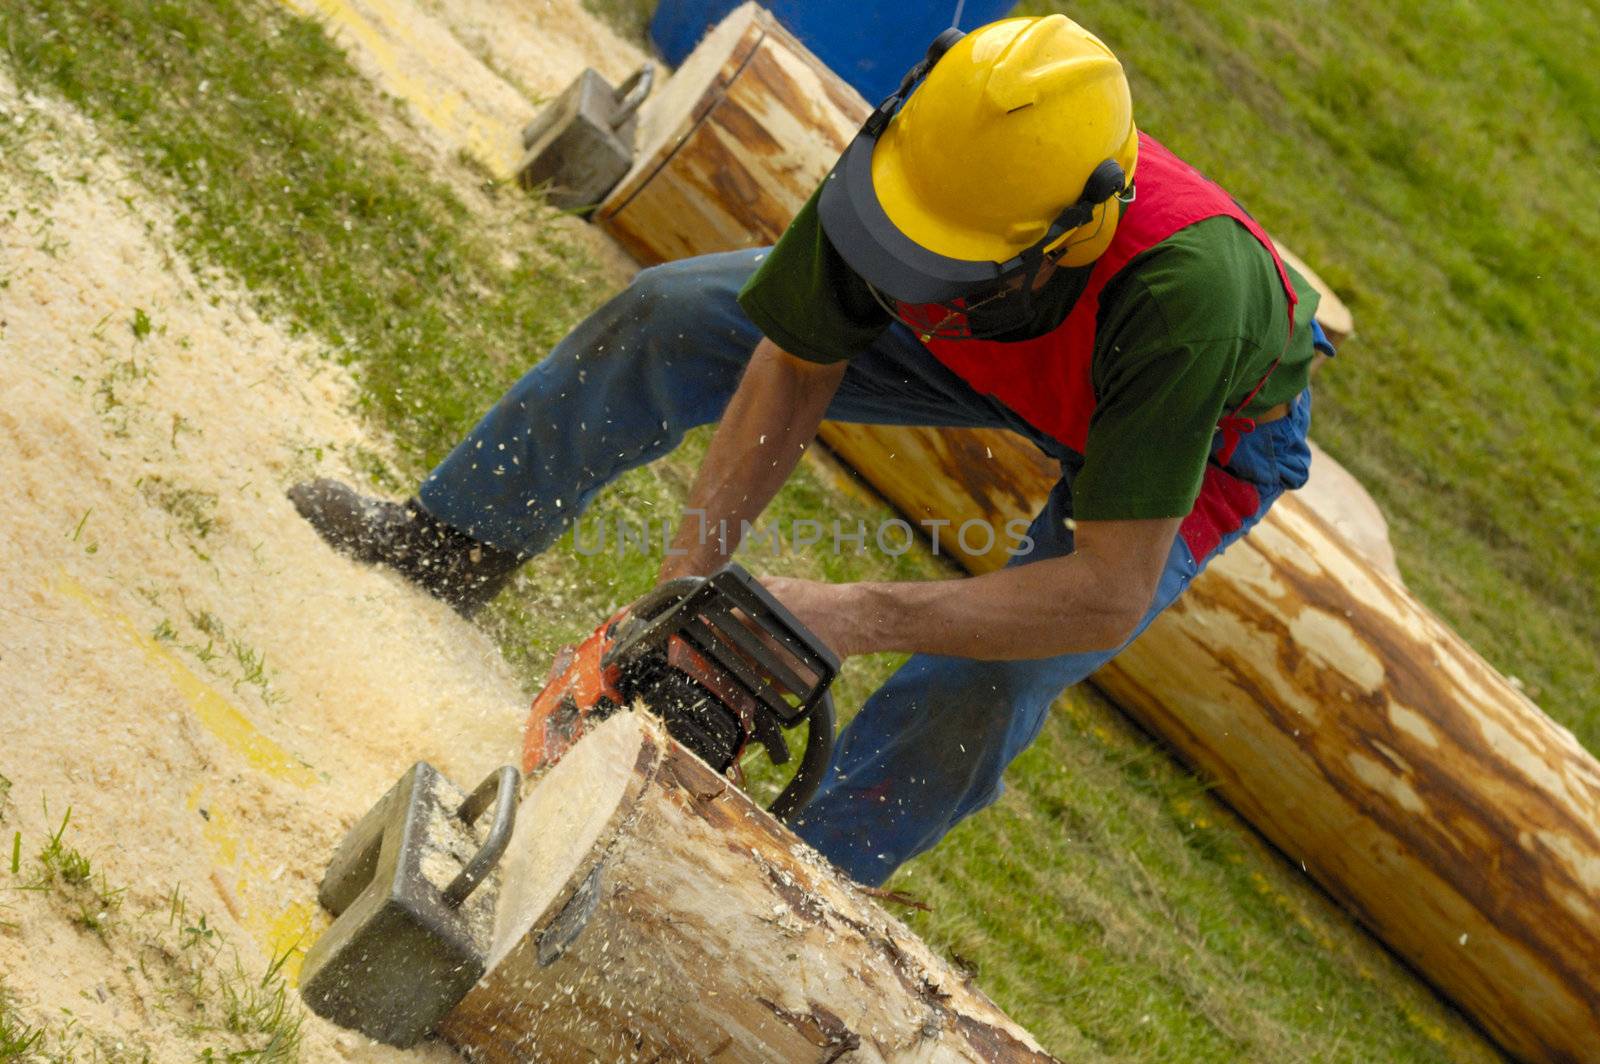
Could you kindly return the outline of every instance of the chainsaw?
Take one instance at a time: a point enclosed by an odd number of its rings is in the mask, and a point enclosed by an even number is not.
[[[318,890],[319,901],[337,918],[305,955],[300,976],[301,995],[315,1013],[391,1045],[409,1047],[424,1037],[485,973],[499,885],[491,873],[512,838],[523,775],[543,773],[592,726],[638,702],[663,719],[668,733],[718,771],[736,779],[745,750],[757,743],[779,766],[791,760],[785,731],[807,723],[805,747],[796,775],[769,808],[780,819],[794,813],[814,795],[833,748],[834,710],[829,689],[839,661],[743,568],[731,564],[713,575],[672,580],[612,616],[581,644],[559,651],[546,686],[534,701],[526,728],[522,770],[504,765],[467,794],[424,761],[412,767],[344,837]],[[437,876],[441,869],[455,873],[447,885]]]
[[[742,783],[738,766],[753,742],[764,748],[773,765],[787,764],[791,757],[785,732],[807,722],[805,746],[796,774],[768,810],[782,820],[803,806],[815,792],[832,751],[835,714],[829,687],[839,669],[838,659],[744,568],[732,563],[709,577],[686,577],[670,581],[608,618],[585,642],[559,651],[545,686],[533,703],[525,730],[523,772],[534,776],[555,763],[593,724],[638,702],[662,719],[669,734],[716,770]]]

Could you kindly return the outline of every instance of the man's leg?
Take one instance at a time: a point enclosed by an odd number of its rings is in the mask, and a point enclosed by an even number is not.
[[[514,384],[420,486],[417,497],[402,504],[365,498],[337,481],[321,480],[295,486],[289,493],[297,508],[333,546],[361,561],[388,565],[468,616],[494,597],[523,560],[547,548],[580,513],[597,491],[621,473],[672,449],[686,430],[719,417],[761,335],[736,306],[736,293],[759,259],[759,251],[700,257],[645,270],[625,289],[580,323],[541,361]]]
[[[904,861],[930,848],[961,820],[999,798],[1005,767],[1038,736],[1053,700],[1114,656],[1121,649],[1024,661],[994,662],[928,655],[915,655],[877,691],[841,735],[817,796],[796,816],[793,826],[804,839],[859,882],[880,885]],[[1174,542],[1152,606],[1138,628],[1140,632],[1183,591],[1209,560],[1255,525],[1282,491],[1303,485],[1310,461],[1305,438],[1311,402],[1308,392],[1297,400],[1291,415],[1244,437],[1226,471],[1210,465],[1200,502]],[[1036,548],[1012,564],[1028,564],[1071,552],[1070,482],[1061,480],[1029,530]]]
[[[756,250],[700,257],[643,271],[630,287],[583,322],[513,387],[421,485],[420,500],[429,513],[482,541],[528,556],[544,551],[577,518],[598,491],[622,473],[671,452],[689,429],[717,420],[729,402],[761,334],[737,306],[736,295],[765,252]],[[828,410],[828,418],[865,423],[943,426],[1009,426],[1015,421],[997,402],[979,395],[927,353],[903,328],[897,327],[852,361]]]
[[[428,513],[484,542],[528,557],[548,548],[581,513],[596,493],[619,475],[673,450],[687,430],[720,417],[761,334],[739,310],[734,297],[754,266],[758,253],[739,252],[684,260],[645,270],[624,290],[580,323],[541,361],[516,382],[420,486],[419,499]]]
[[[522,560],[547,548],[579,516],[597,492],[618,475],[671,451],[687,430],[720,418],[761,335],[737,305],[736,295],[765,252],[760,249],[699,257],[643,271],[629,287],[585,320],[509,390],[422,484],[417,499],[404,504],[365,499],[333,480],[299,485],[289,493],[300,510],[333,545],[363,561],[388,564],[468,615],[493,596]],[[1014,415],[969,388],[897,325],[868,351],[854,358],[829,409],[829,417],[868,423],[1014,427]]]

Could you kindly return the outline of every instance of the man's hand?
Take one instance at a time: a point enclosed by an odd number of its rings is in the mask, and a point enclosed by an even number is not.
[[[1173,519],[1078,523],[1074,554],[1015,566],[977,577],[925,582],[832,584],[778,577],[763,580],[776,597],[841,658],[857,654],[890,651],[950,655],[989,660],[1028,659],[1117,648],[1131,636],[1149,609],[1181,520]]]
[[[761,583],[808,629],[842,660],[846,657],[865,652],[857,643],[861,626],[847,603],[856,584],[838,584],[778,576],[763,577]]]

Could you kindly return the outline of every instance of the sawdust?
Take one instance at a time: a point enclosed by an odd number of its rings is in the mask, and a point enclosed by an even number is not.
[[[595,68],[615,86],[649,59],[643,51],[573,4],[539,0],[422,0],[424,8],[447,24],[455,37],[489,67],[514,85],[536,106],[557,95],[587,67]],[[668,73],[657,64],[657,84]]]
[[[413,128],[423,141],[448,155],[464,150],[500,179],[511,175],[521,154],[519,131],[529,116],[530,104],[515,88],[484,66],[451,33],[443,23],[405,0],[279,0],[288,10],[317,20],[345,49],[357,68],[376,84],[404,102],[413,119]]]
[[[177,253],[164,206],[149,199],[75,112],[0,82],[0,119],[11,124],[0,167],[0,468],[7,495],[0,517],[0,772],[11,781],[4,840],[21,831],[24,868],[70,806],[69,841],[121,896],[103,937],[64,919],[50,892],[7,892],[0,900],[0,980],[32,1022],[59,1022],[63,1008],[101,1043],[148,1049],[153,1060],[193,1059],[200,1044],[144,970],[142,914],[165,913],[174,888],[237,950],[243,970],[259,974],[282,949],[308,942],[325,922],[315,905],[315,886],[338,838],[414,759],[427,759],[467,786],[514,757],[525,701],[489,638],[392,577],[338,559],[291,510],[282,490],[313,470],[348,476],[340,456],[388,447],[353,424],[351,382],[306,340],[260,318],[227,278],[197,276]],[[308,1017],[304,1058],[375,1060],[453,1059],[440,1048],[399,1053]]]
[[[26,1022],[48,1025],[68,1056],[192,1061],[205,1047],[240,1048],[199,1022],[193,988],[212,993],[235,970],[248,983],[288,948],[307,948],[329,921],[316,905],[316,886],[339,838],[415,759],[428,759],[464,787],[515,756],[526,701],[488,638],[390,576],[352,565],[328,552],[282,498],[286,485],[313,473],[348,475],[351,455],[389,450],[352,417],[353,383],[307,339],[261,318],[229,278],[197,275],[177,250],[166,207],[145,192],[76,112],[54,101],[22,97],[0,70],[0,122],[10,124],[0,158],[0,471],[9,492],[0,514],[0,773],[11,785],[0,807],[0,842],[22,833],[21,875],[0,877],[10,887],[37,873],[37,855],[71,809],[65,842],[88,857],[94,878],[77,888],[0,894],[0,983]],[[407,108],[377,115],[385,131],[434,159],[436,173],[481,211],[497,209],[471,167],[503,180],[520,155],[520,126],[589,64],[618,82],[645,58],[569,0],[279,0],[320,18],[366,76]],[[403,1051],[381,1046],[306,1014],[302,1060],[456,1060],[439,1044]],[[636,267],[607,237],[573,219],[557,222],[594,251],[620,281]]]
[[[435,175],[458,190],[464,202],[485,216],[505,211],[512,201],[527,195],[513,184],[523,156],[521,130],[588,65],[596,68],[616,85],[648,58],[634,45],[624,40],[569,0],[280,0],[288,10],[317,19],[367,79],[403,103],[407,121],[379,114],[384,131],[424,148],[435,162]],[[609,235],[575,217],[562,216],[544,222],[568,241],[587,248],[620,285],[636,272],[638,265]],[[499,201],[484,196],[478,181],[485,174],[504,189]],[[658,69],[657,85],[666,74]]]

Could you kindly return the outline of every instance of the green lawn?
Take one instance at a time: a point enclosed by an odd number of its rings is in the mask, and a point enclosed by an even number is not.
[[[1227,185],[1348,299],[1360,333],[1321,380],[1316,436],[1370,485],[1390,514],[1407,579],[1420,595],[1592,747],[1597,747],[1595,575],[1600,568],[1596,478],[1596,327],[1580,310],[1596,302],[1596,75],[1580,58],[1600,53],[1584,7],[1556,4],[1501,19],[1487,7],[1294,6],[1264,16],[1245,5],[1086,4],[1072,10],[1127,57],[1144,125]],[[497,392],[611,288],[547,210],[504,188],[464,201],[411,146],[386,137],[377,118],[391,110],[317,28],[262,0],[14,0],[0,9],[0,62],[30,90],[66,97],[95,119],[178,211],[185,254],[244,280],[269,312],[327,343],[327,354],[358,371],[367,417],[393,435],[395,453],[347,455],[380,487],[399,493],[439,457]],[[1493,1059],[1483,1041],[1207,795],[1206,788],[1086,690],[1073,693],[1011,775],[1009,796],[895,881],[935,905],[912,922],[1060,1054],[1146,1061]],[[508,654],[536,684],[552,650],[649,585],[653,559],[578,556],[564,544],[533,563],[493,616]],[[704,434],[665,464],[626,478],[599,503],[600,515],[665,513],[684,494]],[[935,561],[786,556],[770,568],[837,579],[934,576]],[[777,502],[781,515],[866,514],[871,509],[807,468]],[[853,707],[895,662],[853,661],[840,700]]]
[[[1524,681],[1528,693],[1592,750],[1600,750],[1600,363],[1600,328],[1591,312],[1600,301],[1600,29],[1593,4],[1560,0],[1534,8],[1498,2],[1287,4],[1111,2],[1084,0],[1070,10],[1126,59],[1140,123],[1223,184],[1323,275],[1352,307],[1358,335],[1318,381],[1314,436],[1369,487],[1386,511],[1407,584],[1496,666]],[[1065,5],[1029,2],[1025,10],[1066,9]]]

